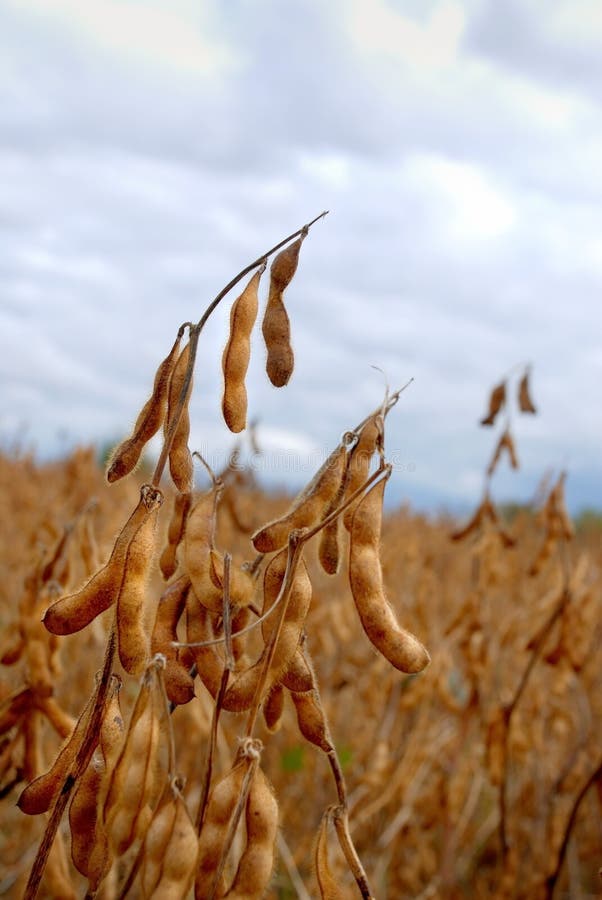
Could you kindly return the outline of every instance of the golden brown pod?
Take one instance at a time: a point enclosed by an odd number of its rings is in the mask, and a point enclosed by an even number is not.
[[[312,526],[318,523],[339,489],[346,465],[346,451],[344,446],[339,446],[326,460],[309,484],[297,497],[285,515],[269,523],[252,536],[254,547],[260,553],[272,552],[285,546],[292,530]]]
[[[571,540],[575,535],[575,528],[567,510],[565,498],[565,492],[566,472],[562,472],[559,477],[551,493],[550,500],[551,514],[559,528],[560,532],[565,540]]]
[[[167,407],[168,389],[169,381],[172,374],[179,348],[181,336],[179,334],[170,352],[160,365],[155,377],[152,395],[142,409],[136,421],[132,435],[118,446],[114,451],[109,462],[106,479],[112,483],[130,473],[136,466],[144,446],[155,434],[159,429],[164,420]]]
[[[280,728],[282,715],[284,707],[284,691],[282,683],[277,683],[270,692],[263,707],[263,714],[266,726],[271,733],[275,733]]]
[[[482,501],[475,511],[473,515],[469,520],[466,525],[452,532],[450,536],[451,540],[456,541],[462,540],[479,529],[486,515],[486,508],[485,501]]]
[[[230,604],[235,607],[246,607],[252,602],[255,591],[255,581],[246,569],[231,565],[229,585]],[[210,553],[210,559],[209,574],[214,587],[220,591],[222,598],[224,586],[224,560],[221,554],[212,549]]]
[[[205,607],[218,614],[223,611],[222,589],[215,586],[210,575],[211,551],[214,544],[214,539],[217,505],[221,492],[221,484],[200,495],[190,511],[186,524],[183,546],[183,558],[184,568],[192,583],[193,590],[198,599]]]
[[[294,368],[294,355],[290,340],[290,322],[287,311],[284,305],[282,292],[271,288],[262,325],[262,331],[268,353],[266,365],[266,370],[271,383],[278,388],[286,385],[290,379]]]
[[[169,700],[176,705],[187,704],[194,697],[194,681],[182,659],[181,651],[171,645],[178,640],[177,625],[186,607],[186,601],[191,586],[189,576],[182,576],[165,590],[159,601],[151,641],[151,654],[162,653],[166,659],[164,674],[165,689]]]
[[[278,805],[273,789],[259,765],[255,771],[250,787],[245,810],[246,838],[246,845],[239,862],[232,886],[225,896],[230,900],[260,900],[264,897],[273,871],[275,848],[278,826]]]
[[[145,898],[160,900],[182,900],[187,896],[194,878],[198,848],[198,838],[183,797],[177,786],[173,785],[166,791],[150,825],[145,838],[141,875],[141,882]]]
[[[72,733],[59,752],[50,769],[44,774],[34,779],[22,792],[17,802],[18,807],[27,815],[35,815],[48,810],[60,792],[74,762],[83,738],[92,706],[92,696],[86,704],[78,720]]]
[[[213,786],[209,797],[198,846],[198,859],[195,883],[195,900],[206,900],[214,880],[217,868],[220,863],[226,835],[230,821],[240,795],[248,764],[245,759],[239,759],[228,773]],[[218,898],[225,893],[223,875],[217,893]]]
[[[316,877],[320,894],[321,900],[345,900],[346,896],[339,883],[332,874],[328,858],[328,826],[332,813],[332,809],[328,808],[325,812],[321,821],[316,844],[314,857]]]
[[[494,387],[490,395],[488,411],[487,415],[481,420],[480,424],[486,426],[491,426],[493,425],[498,414],[504,405],[506,398],[506,385],[505,381]]]
[[[163,702],[158,691],[157,675],[150,667],[143,679],[133,711],[127,733],[118,758],[111,772],[111,779],[104,805],[104,819],[111,851],[120,856],[139,837],[144,835],[152,817],[152,810],[158,800],[163,785],[160,775],[160,766],[158,754],[163,714]]]
[[[381,413],[370,416],[363,426],[356,443],[349,452],[349,457],[346,470],[343,494],[343,501],[347,500],[350,496],[364,484],[369,475],[370,465],[375,452],[382,446],[384,435],[384,425]],[[354,511],[359,503],[359,498],[348,507],[343,514],[343,522],[346,529],[350,530]]]
[[[174,501],[174,506],[168,528],[168,542],[160,557],[160,567],[164,580],[169,580],[177,569],[177,550],[183,538],[186,521],[191,506],[192,498],[192,493],[176,493]]]
[[[302,693],[291,692],[291,697],[295,707],[299,729],[306,740],[313,744],[327,754],[335,750],[319,695],[315,689]]]
[[[290,322],[283,300],[283,294],[293,277],[297,267],[300,248],[305,235],[304,234],[282,251],[274,258],[270,271],[270,281],[269,294],[262,324],[262,332],[268,353],[266,369],[269,378],[274,386],[281,387],[287,384],[292,374],[294,366],[294,356],[290,341]]]
[[[362,626],[370,641],[389,662],[401,671],[411,674],[419,672],[429,664],[430,657],[425,647],[412,633],[400,627],[384,592],[379,554],[383,497],[386,480],[382,478],[363,497],[354,514],[351,528],[349,570],[350,585]]]
[[[281,679],[282,685],[291,691],[301,693],[312,689],[314,676],[313,671],[301,643],[297,647],[286,671]]]
[[[270,663],[265,684],[266,693],[280,680],[289,667],[299,643],[312,596],[311,582],[304,561],[300,558],[292,579],[287,608]],[[264,663],[267,657],[269,643],[279,612],[275,610],[273,615],[261,624],[266,645],[258,661],[252,666],[238,675],[229,686],[223,701],[223,708],[229,711],[244,711],[250,707],[262,674]],[[278,596],[285,575],[287,551],[282,551],[270,563],[264,577],[264,612],[271,606]]]
[[[507,428],[500,437],[496,446],[493,456],[487,469],[487,474],[490,478],[492,476],[504,450],[508,453],[510,464],[513,469],[519,469],[519,464],[513,439]]]
[[[98,783],[96,795],[96,810],[94,836],[85,861],[86,873],[90,883],[89,890],[94,891],[110,867],[112,855],[109,846],[103,814],[106,799],[115,766],[123,746],[125,727],[121,710],[119,696],[120,683],[115,683],[103,715],[100,733],[99,747],[101,754],[100,778]],[[81,839],[73,835],[72,840],[76,842]],[[81,823],[85,833],[86,824]],[[88,817],[93,818],[90,812]]]
[[[117,599],[117,626],[119,658],[125,671],[132,675],[140,675],[150,659],[150,638],[146,621],[147,615],[147,585],[154,557],[156,531],[158,514],[163,495],[157,491],[154,500],[155,504],[130,542],[126,556],[124,572]]]
[[[145,484],[141,489],[140,501],[117,538],[111,555],[105,566],[98,572],[77,592],[60,598],[49,606],[43,618],[47,630],[58,635],[72,634],[86,627],[94,618],[107,609],[115,602],[122,582],[127,551],[134,536],[143,523],[151,514],[157,503],[160,492]]]
[[[191,376],[186,392],[169,454],[169,465],[171,476],[178,491],[182,493],[189,493],[193,486],[193,463],[192,456],[188,447],[188,441],[190,430],[190,421],[188,407],[193,385],[193,380]],[[163,430],[167,434],[172,425],[174,418],[180,409],[180,399],[185,383],[190,357],[190,343],[188,343],[181,352],[174,367],[169,384],[167,413]]]
[[[303,241],[306,235],[302,235],[286,247],[275,256],[271,265],[270,272],[270,285],[283,291],[288,287],[297,269],[300,249]]]
[[[247,395],[245,380],[250,358],[250,337],[258,313],[258,288],[263,269],[259,269],[251,278],[242,293],[233,304],[230,315],[230,335],[222,357],[222,365],[224,380],[224,392],[222,400],[222,410],[225,422],[230,430],[235,433],[243,431],[246,426],[247,408]]]
[[[214,699],[219,691],[223,670],[223,660],[218,654],[215,645],[201,647],[190,647],[189,651],[196,664],[198,674],[202,682]],[[187,598],[186,611],[186,641],[190,643],[210,641],[214,638],[210,614],[206,607],[199,602],[194,592],[190,591]]]
[[[97,798],[105,772],[105,765],[101,755],[97,750],[77,784],[71,802],[69,810],[69,822],[71,834],[71,855],[74,866],[84,877],[89,877],[89,865],[92,854],[101,834],[97,817]]]
[[[530,370],[527,369],[521,379],[519,385],[518,399],[520,411],[532,414],[536,414],[537,411],[531,398],[529,380]]]

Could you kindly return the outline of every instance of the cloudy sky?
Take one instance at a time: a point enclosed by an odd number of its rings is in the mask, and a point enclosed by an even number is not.
[[[381,401],[386,379],[393,388],[415,378],[389,419],[388,450],[396,465],[390,494],[427,508],[468,505],[478,496],[495,435],[479,426],[490,386],[530,361],[538,416],[512,417],[522,470],[511,474],[504,464],[493,486],[497,497],[531,498],[543,473],[567,467],[571,507],[601,505],[602,369],[602,5],[596,0],[303,0],[291,3],[262,0],[2,0],[0,15],[0,440],[34,447],[40,456],[58,455],[78,442],[110,443],[125,435],[149,392],[155,368],[169,348],[180,322],[199,317],[212,297],[243,266],[324,209],[332,211],[305,242],[297,275],[287,294],[297,366],[288,387],[277,391],[264,376],[265,353],[258,328],[248,380],[250,414],[259,418],[265,479],[299,483],[348,429]],[[227,335],[228,307],[222,307],[202,335],[192,407],[192,444],[217,461],[228,453],[233,440],[220,421],[221,354]]]

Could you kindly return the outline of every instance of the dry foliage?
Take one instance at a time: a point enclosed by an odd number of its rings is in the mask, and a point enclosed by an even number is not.
[[[563,473],[538,513],[526,510],[513,521],[511,536],[492,500],[490,484],[501,451],[517,459],[506,420],[476,513],[449,541],[451,522],[427,520],[402,509],[382,519],[383,495],[392,468],[386,462],[386,417],[400,396],[395,393],[346,434],[310,483],[293,502],[263,494],[236,460],[203,491],[193,490],[188,411],[199,335],[224,290],[197,325],[182,326],[133,431],[111,456],[107,485],[90,451],[78,450],[64,462],[39,466],[26,455],[0,455],[4,564],[1,591],[0,767],[2,810],[0,890],[9,896],[191,898],[456,898],[583,896],[594,893],[602,854],[600,820],[602,751],[601,562],[599,536],[575,535],[563,499]],[[227,287],[255,272],[231,313],[231,331],[224,357],[224,417],[235,432],[245,427],[247,399],[244,383],[259,279],[274,252],[264,327],[271,379],[286,384],[293,360],[282,297],[294,274],[308,225],[258,259]],[[145,442],[163,426],[164,444],[156,469],[120,480],[138,464]],[[487,415],[492,425],[504,402],[499,389]],[[528,410],[521,384],[519,410]],[[173,484],[163,477],[168,462]]]

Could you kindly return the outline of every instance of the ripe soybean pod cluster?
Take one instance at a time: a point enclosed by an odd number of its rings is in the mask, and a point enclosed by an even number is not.
[[[114,663],[140,682],[128,723],[110,736],[104,719],[87,706],[47,779],[52,789],[31,785],[24,797],[33,809],[53,806],[51,828],[58,828],[63,773],[74,771],[74,798],[70,811],[72,828],[80,831],[71,844],[74,863],[95,891],[107,878],[120,879],[123,895],[136,883],[145,896],[184,897],[194,881],[196,897],[262,898],[274,869],[279,804],[261,761],[261,742],[254,736],[263,716],[271,734],[286,720],[286,703],[293,703],[301,736],[326,755],[333,775],[339,813],[337,833],[345,859],[363,896],[372,895],[349,833],[345,783],[306,642],[314,594],[305,552],[306,544],[319,534],[319,557],[325,572],[334,576],[345,557],[341,518],[349,531],[349,585],[368,638],[389,661],[405,671],[419,671],[418,661],[400,663],[400,642],[422,644],[399,626],[385,596],[379,564],[380,513],[371,498],[383,499],[385,462],[384,419],[396,399],[390,398],[340,441],[285,514],[259,527],[247,542],[247,555],[226,549],[219,526],[225,482],[210,471],[211,486],[196,492],[190,443],[190,407],[200,336],[209,315],[242,278],[249,279],[230,309],[230,333],[222,356],[224,421],[234,433],[245,429],[247,418],[246,380],[262,275],[270,265],[268,295],[262,322],[269,378],[276,387],[289,382],[294,362],[284,295],[293,280],[311,222],[253,262],[219,293],[197,324],[185,323],[157,371],[151,395],[138,416],[133,432],[114,452],[106,477],[111,484],[133,472],[149,439],[162,429],[163,444],[151,481],[141,489],[140,500],[116,538],[107,560],[82,586],[69,586],[64,596],[49,603],[44,616],[45,629],[56,635],[75,634],[107,610],[113,614],[102,672],[92,700],[108,710],[108,684]],[[213,710],[197,809],[179,774],[171,714],[177,706],[193,707],[208,692]],[[238,745],[230,748],[234,760],[215,778],[220,714],[243,713]],[[171,488],[161,483],[167,469],[175,492],[167,523],[161,511]],[[166,584],[160,597],[153,597],[156,563]],[[165,531],[166,541],[159,555],[158,541]],[[243,821],[244,840],[235,839]],[[49,845],[50,825],[42,845]],[[375,455],[380,468],[371,471]]]

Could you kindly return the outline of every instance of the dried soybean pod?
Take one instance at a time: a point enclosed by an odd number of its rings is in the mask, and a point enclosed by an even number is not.
[[[297,269],[300,249],[307,232],[300,235],[295,241],[290,244],[274,257],[270,270],[270,286],[282,291],[288,287]]]
[[[222,590],[214,585],[210,576],[210,553],[213,548],[217,505],[223,487],[219,482],[209,491],[201,494],[190,511],[185,528],[183,561],[185,570],[190,578],[193,590],[199,601],[211,611],[220,614],[223,609]]]
[[[120,683],[118,682],[112,692],[103,715],[100,736],[100,748],[107,768],[112,772],[122,749],[122,744],[125,727],[119,697]]]
[[[274,258],[270,271],[270,285],[268,299],[262,324],[262,331],[268,354],[266,368],[269,379],[274,386],[281,387],[287,384],[292,374],[294,366],[294,356],[290,341],[290,321],[283,300],[284,291],[292,279],[297,267],[300,247],[305,235],[302,235]]]
[[[339,883],[332,874],[328,859],[328,843],[327,838],[328,830],[328,826],[331,816],[331,806],[325,812],[322,818],[318,834],[315,851],[315,864],[316,876],[321,900],[345,900],[345,894],[342,890]]]
[[[132,714],[128,730],[118,759],[113,770],[104,806],[104,819],[111,850],[120,856],[140,836],[145,832],[152,816],[152,808],[156,802],[161,789],[158,754],[163,710],[154,669],[150,666],[144,676]]]
[[[266,370],[271,383],[276,387],[284,387],[290,379],[294,368],[294,355],[290,341],[290,321],[283,300],[282,292],[271,287],[262,325],[262,331],[268,353],[266,365]]]
[[[177,625],[185,609],[187,597],[191,586],[190,579],[186,575],[181,577],[166,589],[159,601],[151,642],[151,654],[162,653],[166,659],[164,674],[165,689],[169,700],[176,705],[182,705],[189,702],[194,697],[194,681],[182,660],[180,650],[173,647],[172,642],[178,640]]]
[[[237,637],[237,633],[243,630],[249,623],[251,616],[248,607],[241,607],[232,617],[232,646],[233,656],[238,668],[246,668],[247,665],[246,660],[247,634]]]
[[[273,871],[275,848],[278,826],[278,804],[273,790],[263,771],[257,766],[251,782],[245,812],[246,834],[246,846],[241,856],[232,886],[225,896],[229,900],[260,900],[264,897]]]
[[[430,657],[426,649],[418,639],[408,631],[400,627],[384,593],[379,555],[383,497],[386,480],[384,478],[374,484],[361,500],[354,514],[351,527],[349,573],[351,589],[362,626],[368,637],[379,652],[394,666],[401,671],[411,674],[419,672],[429,663]]]
[[[373,455],[382,443],[384,431],[384,424],[381,414],[375,414],[368,419],[362,428],[355,446],[350,450],[345,481],[343,500],[349,498],[367,480]],[[343,523],[346,529],[350,531],[353,514],[359,502],[359,498],[347,508],[343,514]]]
[[[269,523],[252,536],[254,547],[260,553],[272,552],[285,546],[290,532],[294,529],[313,526],[318,523],[339,489],[346,465],[346,448],[340,444],[327,459],[306,488],[300,493],[284,516]]]
[[[177,553],[178,547],[183,538],[186,520],[191,506],[192,494],[188,493],[177,493],[174,500],[174,506],[168,529],[168,542],[160,557],[160,567],[164,580],[168,580],[175,573],[177,566]]]
[[[519,383],[519,395],[518,393],[519,407],[520,411],[532,414],[536,414],[537,411],[531,399],[529,381],[530,369],[527,368]]]
[[[333,575],[338,573],[340,565],[340,550],[339,546],[340,518],[336,517],[321,530],[318,551],[318,557],[321,565],[326,574]]]
[[[560,527],[561,534],[565,540],[572,540],[575,535],[575,529],[568,513],[566,505],[564,488],[566,479],[566,472],[562,472],[559,477],[556,484],[551,493],[551,504],[553,512],[553,516]]]
[[[172,478],[177,489],[182,493],[187,493],[192,490],[193,482],[193,461],[188,445],[190,422],[188,408],[193,382],[191,378],[169,453],[169,465]],[[184,386],[190,358],[190,343],[188,343],[178,357],[169,384],[167,415],[165,421],[164,430],[166,435],[179,408],[179,399]]]
[[[319,696],[316,690],[302,693],[291,692],[291,697],[295,706],[299,730],[306,739],[327,754],[335,750]]]
[[[84,628],[98,615],[108,609],[116,599],[121,585],[127,551],[133,537],[153,508],[152,498],[155,491],[145,484],[141,489],[140,501],[117,538],[108,562],[77,592],[60,598],[49,606],[42,621],[49,632],[59,635],[71,634]]]
[[[514,442],[509,432],[510,431],[506,431],[503,437],[504,446],[507,451],[509,455],[511,467],[514,469],[519,469],[519,464]]]
[[[180,344],[181,334],[179,333],[170,352],[160,365],[155,377],[152,395],[142,409],[135,424],[133,434],[119,445],[112,454],[107,471],[107,480],[112,483],[128,474],[135,468],[145,444],[152,438],[159,429],[164,420],[167,407],[168,389],[169,381],[173,371]]]
[[[88,877],[90,860],[101,830],[98,826],[97,815],[97,798],[105,771],[105,764],[97,750],[76,786],[69,809],[69,820],[71,836],[71,855],[74,866],[83,875]]]
[[[258,306],[258,291],[259,283],[264,267],[254,273],[242,293],[233,304],[230,315],[230,335],[222,357],[222,366],[224,378],[224,393],[222,401],[222,410],[225,422],[230,430],[235,433],[243,431],[246,426],[247,406],[247,396],[245,380],[250,358],[250,336],[257,316]]]
[[[101,727],[99,744],[102,757],[102,769],[96,797],[96,822],[95,839],[90,849],[87,864],[87,874],[90,884],[90,893],[96,888],[110,867],[111,855],[104,819],[104,806],[115,766],[122,750],[125,727],[120,707],[119,694],[121,683],[116,681],[104,711]]]
[[[273,557],[264,572],[263,587],[263,598],[262,615],[266,613],[273,605],[277,599],[282,586],[287,567],[289,551],[286,547]],[[290,617],[291,609],[303,613],[303,622],[307,611],[306,606],[311,600],[311,586],[304,561],[300,559],[298,563],[294,578],[285,621]],[[260,624],[265,645],[269,644],[278,616],[277,610]],[[295,651],[301,637],[301,630],[295,643]],[[288,657],[292,659],[294,652]],[[299,607],[299,601],[302,597],[301,604]]]
[[[296,650],[290,662],[287,670],[281,680],[282,685],[291,691],[300,693],[311,690],[313,686],[313,673],[307,660],[301,645],[299,645]]]
[[[231,605],[235,607],[246,607],[252,602],[255,591],[255,582],[252,576],[243,568],[232,566],[230,572],[229,592]],[[212,583],[223,595],[224,563],[223,555],[212,549],[210,553],[210,559],[209,572]]]
[[[158,900],[183,900],[187,896],[194,877],[198,848],[198,837],[178,785],[173,783],[169,790],[165,793],[149,827],[145,840],[141,873],[141,880],[144,896]]]
[[[284,690],[281,683],[277,683],[271,690],[263,707],[263,713],[266,726],[269,731],[273,733],[280,729],[281,719],[284,707]]]
[[[140,675],[150,658],[150,640],[146,620],[146,590],[154,555],[155,540],[158,512],[164,498],[160,491],[154,490],[152,498],[149,491],[148,500],[149,513],[131,541],[127,553],[123,577],[117,600],[117,625],[119,658],[125,671],[132,675]]]
[[[216,697],[219,690],[223,671],[223,662],[217,652],[215,645],[201,647],[190,647],[189,651],[194,659],[199,677],[212,697]],[[186,640],[190,643],[209,641],[214,637],[211,625],[209,611],[198,600],[194,592],[190,590],[187,600]]]
[[[34,779],[22,792],[17,802],[18,807],[27,815],[35,815],[48,810],[60,792],[78,751],[83,738],[92,706],[93,696],[88,699],[71,735],[62,747],[48,772]]]
[[[195,900],[206,900],[213,882],[215,873],[221,860],[223,846],[228,827],[239,798],[248,765],[246,759],[239,759],[227,774],[215,784],[209,795],[207,807],[198,845],[198,859],[195,883]],[[225,894],[225,883],[222,875],[216,894],[219,898]]]
[[[485,513],[485,502],[483,500],[467,524],[463,527],[454,531],[450,536],[451,540],[456,541],[462,540],[470,534],[476,531],[482,523]]]
[[[516,453],[514,442],[507,428],[500,437],[491,460],[487,469],[487,474],[490,478],[494,472],[503,450],[506,450],[509,456],[511,467],[518,470],[519,465]]]
[[[326,574],[333,575],[337,574],[340,566],[340,516],[337,516],[321,529],[318,550],[318,558],[321,565]],[[349,465],[351,454],[347,452],[339,486],[335,495],[325,510],[324,517],[328,517],[336,510],[343,500],[349,473]]]
[[[266,693],[279,681],[288,669],[299,643],[312,596],[311,582],[304,561],[300,558],[292,578],[286,612],[270,664],[265,684]],[[266,645],[258,661],[252,666],[236,677],[228,688],[223,700],[223,708],[228,711],[243,711],[250,708],[256,688],[260,680],[274,626],[274,617],[269,617],[262,625]],[[271,563],[264,578],[264,612],[277,597],[286,571],[286,551],[282,551]]]
[[[505,380],[493,388],[489,398],[488,414],[479,422],[482,426],[492,426],[499,412],[502,408],[506,399],[506,384]]]

